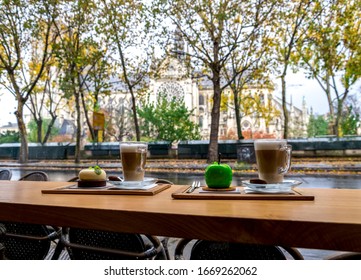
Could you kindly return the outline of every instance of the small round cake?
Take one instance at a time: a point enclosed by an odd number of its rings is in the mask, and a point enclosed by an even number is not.
[[[79,173],[79,177],[78,186],[81,187],[98,187],[105,186],[106,184],[106,172],[98,166],[93,166],[95,167],[90,167],[86,169],[82,169]]]

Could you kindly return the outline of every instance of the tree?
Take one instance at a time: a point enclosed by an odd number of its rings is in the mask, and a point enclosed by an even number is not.
[[[281,1],[281,6],[278,7],[278,16],[275,21],[271,31],[275,35],[273,45],[275,49],[276,59],[276,67],[279,68],[281,82],[282,106],[284,121],[284,127],[283,138],[287,139],[289,135],[288,128],[289,116],[288,114],[286,94],[286,78],[290,65],[296,67],[298,63],[298,59],[296,54],[296,47],[304,36],[307,29],[308,22],[311,21],[315,14],[313,10],[313,0],[297,0],[293,1]]]
[[[299,52],[302,58],[303,66],[308,72],[308,77],[316,80],[326,95],[328,101],[330,120],[332,129],[331,134],[340,136],[344,103],[352,88],[361,76],[361,19],[360,15],[361,7],[361,1],[331,0],[327,1],[318,1],[316,6],[319,10],[321,15],[313,20],[309,27],[306,39],[300,47]]]
[[[37,120],[31,120],[28,124],[29,131],[28,136],[28,140],[31,142],[37,142],[38,140],[38,125],[36,121]],[[53,121],[50,119],[44,119],[42,122],[42,131],[43,133],[48,130],[49,126],[49,123]],[[52,128],[49,136],[53,136],[57,134],[58,133],[58,129],[52,126]]]
[[[143,136],[156,140],[169,141],[171,142],[183,140],[196,140],[201,138],[200,135],[199,126],[190,120],[193,113],[187,109],[183,99],[179,99],[174,96],[170,101],[165,94],[161,94],[156,104],[150,103],[144,100],[138,110],[139,115],[142,119],[142,123],[141,128],[143,132]]]
[[[253,134],[253,127],[259,123],[261,119],[264,120],[267,131],[264,132],[269,134],[268,128],[271,122],[280,117],[281,113],[273,104],[271,96],[266,92],[269,92],[269,88],[260,86],[263,84],[267,85],[266,81],[265,83],[258,83],[255,85],[248,83],[247,85],[241,84],[232,85],[231,89],[236,88],[231,92],[230,96],[223,95],[222,100],[222,105],[232,109],[238,108],[238,116],[236,116],[238,134],[238,139],[244,139],[245,135],[242,131],[241,122],[243,118],[254,116],[254,123],[251,124],[250,130],[251,134],[249,138],[252,138]],[[234,102],[238,102],[236,107]],[[239,137],[240,133],[242,136],[242,138]],[[237,94],[237,97],[233,96]]]
[[[108,101],[105,105],[104,110],[105,110],[106,118],[105,128],[104,141],[114,141],[112,140],[121,141],[125,137],[132,138],[131,131],[132,131],[129,127],[129,121],[127,121],[132,115],[131,104],[129,104],[129,100],[126,98],[126,94],[118,99],[114,96],[109,97]]]
[[[218,157],[218,137],[220,117],[220,111],[221,97],[223,89],[227,87],[229,83],[222,83],[222,69],[226,66],[232,52],[242,45],[244,38],[248,36],[247,30],[240,28],[236,19],[241,15],[245,15],[242,19],[250,29],[255,26],[260,26],[267,18],[274,7],[274,1],[246,1],[226,0],[222,1],[200,0],[196,1],[192,0],[183,0],[179,1],[171,0],[159,0],[157,5],[153,3],[154,9],[154,14],[161,14],[161,22],[164,22],[164,14],[173,26],[175,26],[189,45],[189,50],[184,55],[190,57],[194,67],[200,68],[204,76],[211,80],[213,85],[213,105],[211,115],[211,120],[210,141],[208,151],[208,162],[216,161]]]
[[[56,80],[58,76],[61,71],[61,68],[54,65],[51,61],[45,68],[44,72],[33,92],[29,97],[29,102],[25,104],[29,110],[33,118],[33,120],[36,126],[36,138],[33,137],[29,138],[31,141],[40,143],[44,144],[48,141],[51,134],[54,129],[54,125],[57,118],[57,113],[60,108],[63,98],[63,96],[59,94],[59,89],[57,85]],[[43,117],[46,113],[50,116],[49,120],[45,121]],[[34,60],[31,66],[36,68],[39,64]],[[36,56],[33,58],[36,60]]]
[[[233,100],[225,102],[227,106],[235,110],[235,115],[238,139],[244,139],[241,123],[242,123],[242,118],[249,116],[253,114],[257,114],[259,118],[264,118],[267,125],[275,117],[279,115],[279,111],[271,105],[271,100],[268,100],[268,103],[265,102],[264,93],[258,92],[250,93],[253,88],[259,88],[258,91],[263,89],[267,90],[269,88],[273,89],[273,86],[266,75],[261,75],[260,69],[252,68],[248,69],[249,71],[245,68],[241,68],[243,71],[229,84],[232,91]],[[226,75],[227,79],[229,77],[227,73]]]
[[[102,48],[102,43],[93,37],[94,10],[95,6],[93,2],[82,0],[72,2],[65,3],[61,12],[62,16],[62,20],[57,22],[56,26],[59,35],[59,39],[54,47],[56,50],[57,63],[63,70],[62,74],[59,78],[59,83],[65,97],[75,110],[76,128],[76,139],[75,162],[80,162],[81,153],[81,139],[86,136],[83,127],[83,117],[88,125],[88,126],[93,139],[95,139],[94,131],[91,124],[88,113],[88,100],[94,105],[94,96],[89,95],[89,88],[98,95],[100,88],[94,83],[98,76],[94,73],[105,69],[100,67],[106,65],[101,63],[104,59],[104,54],[107,48]]]
[[[312,114],[311,113],[309,120],[308,126],[307,129],[308,137],[313,137],[317,136],[326,135],[328,134],[328,128],[329,124],[327,120],[322,116],[316,116]]]
[[[345,135],[357,135],[358,129],[360,126],[360,117],[359,113],[355,112],[352,106],[348,106],[350,107],[345,108],[343,114],[341,125],[342,136]]]
[[[105,109],[100,107],[100,99],[105,96],[109,96],[111,92],[111,83],[110,78],[112,75],[113,68],[110,62],[111,61],[110,56],[104,50],[100,50],[100,47],[96,42],[93,46],[91,54],[89,57],[91,57],[91,67],[86,67],[87,71],[83,71],[82,75],[88,95],[82,94],[82,102],[84,110],[84,114],[86,117],[87,124],[90,131],[90,134],[93,141],[98,142],[98,129],[92,125],[91,119],[89,116],[89,112],[97,113],[101,112],[102,114]]]
[[[241,123],[243,117],[247,116],[253,113],[261,110],[261,104],[257,103],[254,96],[244,95],[245,90],[253,85],[260,85],[263,87],[273,87],[270,78],[270,74],[267,68],[270,61],[270,53],[271,39],[269,34],[262,25],[254,25],[251,29],[248,21],[244,21],[240,15],[234,20],[243,34],[243,40],[239,41],[240,47],[231,52],[229,61],[224,69],[222,69],[224,77],[232,91],[233,99],[232,105],[235,111],[235,116],[237,128],[237,133],[238,139],[243,139]],[[228,36],[239,36],[237,32],[232,32]],[[232,42],[228,47],[233,47]],[[230,41],[236,41],[236,37]]]
[[[112,49],[117,55],[117,64],[119,71],[118,77],[121,82],[127,89],[131,97],[131,105],[135,134],[138,142],[141,136],[140,132],[136,106],[137,102],[137,94],[139,95],[145,90],[146,82],[145,77],[150,74],[150,67],[153,50],[153,42],[149,32],[151,25],[148,19],[151,18],[144,8],[142,1],[138,0],[110,0],[108,1],[102,0],[99,6],[98,31],[109,44]]]
[[[45,68],[52,54],[50,47],[56,36],[52,31],[53,23],[56,16],[55,8],[56,6],[56,1],[47,1],[43,2],[31,1],[14,1],[2,0],[0,3],[0,82],[7,90],[13,94],[17,101],[17,108],[15,113],[19,129],[21,145],[19,155],[19,162],[24,163],[28,161],[28,148],[27,133],[23,115],[24,107],[43,74]],[[29,59],[32,51],[36,51],[37,55],[40,59],[37,67],[30,69]],[[41,42],[38,47],[34,48],[39,41]]]

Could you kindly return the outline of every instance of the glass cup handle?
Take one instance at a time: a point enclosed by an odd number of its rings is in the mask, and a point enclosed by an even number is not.
[[[146,158],[145,159],[146,155],[146,150],[148,149],[140,147],[138,148],[138,152],[140,152],[141,158],[141,163],[138,171],[141,172],[142,172],[146,169],[144,169],[144,165],[143,163],[145,162]]]
[[[280,147],[280,151],[284,151],[287,153],[285,154],[286,160],[286,165],[282,167],[279,167],[278,172],[279,174],[283,174],[287,173],[290,168],[291,162],[291,156],[292,146],[290,145],[285,145]]]

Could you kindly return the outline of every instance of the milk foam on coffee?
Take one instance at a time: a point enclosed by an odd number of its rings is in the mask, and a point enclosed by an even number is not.
[[[121,158],[123,171],[124,181],[140,181],[144,180],[145,166],[146,162],[147,150],[147,143],[139,143],[135,142],[133,143],[121,143],[120,148]]]
[[[132,152],[134,153],[143,151],[147,149],[147,144],[139,143],[128,143],[124,142],[126,143],[121,143],[121,152],[131,153]]]
[[[255,150],[270,150],[279,149],[280,145],[286,145],[287,141],[282,139],[260,139],[255,141]]]
[[[286,140],[266,139],[262,140],[256,140],[254,144],[255,148],[256,158],[258,168],[259,178],[269,183],[279,183],[283,181],[284,177],[284,173],[286,173],[288,169],[284,172],[279,171],[286,168],[289,155],[284,148],[288,146]]]

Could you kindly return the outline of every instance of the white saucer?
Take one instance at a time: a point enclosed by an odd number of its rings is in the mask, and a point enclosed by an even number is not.
[[[148,189],[154,187],[157,179],[155,178],[149,178],[145,177],[143,181],[109,181],[110,184],[112,184],[114,188],[125,189]]]
[[[259,188],[261,189],[256,189],[248,187],[245,187],[244,190],[246,194],[293,194],[292,188],[274,189],[265,189]]]
[[[248,179],[247,181],[243,181],[242,184],[246,187],[245,189],[246,191],[250,191],[262,193],[288,193],[292,192],[292,188],[301,184],[302,184],[302,182],[297,180],[284,180],[284,181],[280,183],[268,184],[257,184],[251,183]]]

